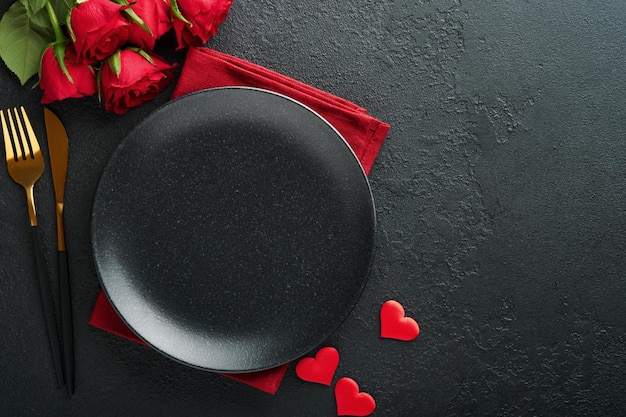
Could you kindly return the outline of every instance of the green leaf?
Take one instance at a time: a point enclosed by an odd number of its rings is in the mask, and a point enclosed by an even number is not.
[[[31,18],[26,8],[22,2],[18,1],[13,4],[0,20],[0,56],[11,71],[15,73],[23,86],[38,71],[41,57],[48,44],[54,41],[54,35],[50,28],[45,28],[45,20],[41,15],[41,10]]]
[[[54,31],[47,12],[44,8],[37,13],[33,15],[29,15],[30,21],[30,27],[35,31],[39,32],[41,36],[47,38],[54,39]]]
[[[121,50],[118,49],[108,60],[109,65],[116,75],[118,77],[121,71]]]
[[[191,22],[183,16],[181,11],[176,0],[171,0],[170,7],[173,17],[178,19],[182,21],[191,27],[193,26]]]
[[[71,10],[75,4],[74,0],[49,0],[55,12],[57,17],[60,22],[65,22]]]
[[[116,3],[126,7],[123,8],[123,12],[125,13],[130,20],[138,25],[144,30],[152,36],[152,31],[140,17],[136,13],[132,8],[135,2],[129,3],[129,0],[112,0]]]
[[[33,16],[38,13],[38,12],[44,8],[47,0],[20,0],[20,1],[24,6],[29,16]]]
[[[145,23],[136,13],[130,6],[122,11],[134,22],[137,24],[144,30],[151,35],[152,35],[152,31],[151,30]]]
[[[153,66],[156,66],[152,58],[146,51],[142,50],[138,51],[139,55],[143,57],[146,60]]]
[[[65,61],[65,50],[66,46],[65,43],[56,43],[53,47],[54,54],[57,61],[60,67],[65,75],[72,84],[74,84],[73,79],[68,70]]]

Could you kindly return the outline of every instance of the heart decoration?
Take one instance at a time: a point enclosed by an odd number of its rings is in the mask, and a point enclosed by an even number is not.
[[[359,386],[352,378],[344,377],[339,379],[335,387],[335,396],[338,416],[359,416],[357,417],[367,416],[373,413],[376,407],[376,403],[374,399],[370,394],[363,392],[359,392]]]
[[[318,351],[314,358],[310,357],[304,358],[297,363],[295,370],[298,377],[305,381],[310,382],[317,383],[330,386],[334,375],[339,363],[339,359],[340,359],[338,351],[332,347],[324,347]]]
[[[413,319],[409,317],[405,317],[405,312],[403,306],[398,302],[394,300],[388,300],[382,306],[380,312],[380,318],[381,324],[380,337],[400,340],[405,341],[410,341],[416,339],[420,332],[419,324]]]
[[[376,410],[376,403],[373,397],[365,392],[360,392],[358,384],[352,379],[348,377],[342,377],[336,383],[334,388],[337,416],[348,416],[363,417],[368,416]],[[387,300],[380,309],[380,337],[406,341],[411,341],[418,337],[420,330],[418,323],[412,318],[406,317],[404,308],[397,300]],[[295,370],[298,377],[305,381],[330,386],[338,366],[340,358],[338,351],[332,347],[324,347],[317,352],[314,357],[307,357],[300,360],[297,364]]]

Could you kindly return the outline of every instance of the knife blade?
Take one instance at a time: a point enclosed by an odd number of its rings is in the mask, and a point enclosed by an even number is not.
[[[44,114],[50,160],[56,204],[57,240],[59,275],[59,296],[61,311],[64,369],[65,379],[69,395],[73,395],[75,386],[74,361],[73,322],[72,313],[71,288],[65,240],[64,215],[64,196],[69,158],[69,143],[66,130],[59,118],[50,109],[44,108]]]

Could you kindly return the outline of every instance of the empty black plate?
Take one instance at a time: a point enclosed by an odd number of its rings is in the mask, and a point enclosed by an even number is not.
[[[192,366],[217,372],[248,372],[271,368],[290,361],[312,350],[332,333],[350,313],[366,283],[373,246],[375,215],[369,184],[355,155],[334,128],[310,109],[286,97],[263,90],[244,88],[222,88],[203,91],[177,99],[158,109],[129,133],[109,160],[96,191],[92,221],[92,241],[96,267],[105,292],[125,323],[145,342],[165,355]]]

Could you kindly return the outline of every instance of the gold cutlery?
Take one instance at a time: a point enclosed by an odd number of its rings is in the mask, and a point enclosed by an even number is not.
[[[43,252],[39,231],[34,200],[34,185],[44,172],[44,159],[38,142],[24,108],[20,106],[21,118],[17,108],[13,108],[13,112],[7,110],[8,127],[3,110],[0,110],[0,119],[3,129],[7,168],[10,176],[17,183],[23,186],[26,192],[28,210],[35,253],[41,296],[50,344],[52,349],[53,359],[59,385],[63,385],[63,377],[62,360],[51,289]]]
[[[48,109],[44,107],[44,114],[51,167],[56,203],[57,235],[58,262],[59,272],[59,297],[61,309],[61,316],[64,366],[65,378],[69,395],[73,395],[75,386],[74,363],[73,322],[72,315],[71,290],[67,254],[65,245],[64,222],[64,192],[67,174],[68,162],[68,139],[66,131],[62,123],[56,115]]]

